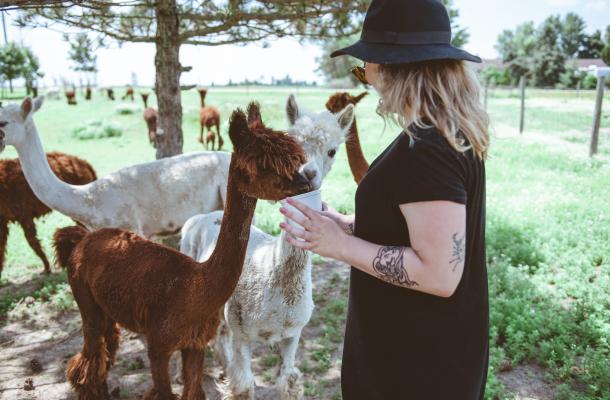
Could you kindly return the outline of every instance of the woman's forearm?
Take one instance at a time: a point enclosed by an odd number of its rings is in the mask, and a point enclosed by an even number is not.
[[[383,246],[374,244],[353,236],[349,236],[345,238],[345,245],[341,246],[340,259],[358,269],[372,276],[394,285],[442,297],[450,297],[455,288],[451,288],[443,271],[432,266],[425,265],[415,251],[411,247]]]

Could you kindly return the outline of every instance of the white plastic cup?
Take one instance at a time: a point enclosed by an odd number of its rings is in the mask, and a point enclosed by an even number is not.
[[[291,197],[290,198],[298,201],[304,204],[313,210],[318,212],[322,210],[321,189],[309,192]],[[300,211],[288,203],[284,200],[282,200],[281,203],[283,207],[296,213],[297,215],[304,216]],[[289,224],[295,227],[300,229],[304,229],[301,225],[292,220],[285,216],[285,221]]]

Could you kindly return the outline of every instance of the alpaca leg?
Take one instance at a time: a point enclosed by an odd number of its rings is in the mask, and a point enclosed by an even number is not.
[[[108,364],[107,360],[108,356],[104,338],[105,318],[103,312],[95,302],[88,288],[76,282],[70,282],[74,297],[81,313],[84,341],[82,351],[71,358],[68,362],[65,375],[78,396],[78,400],[87,400],[110,399],[106,382]]]
[[[281,363],[277,385],[280,395],[280,400],[293,400],[302,398],[302,388],[299,382],[301,374],[297,367],[295,365],[295,360],[300,334],[293,337],[285,339],[279,344],[281,359]]]
[[[0,277],[1,277],[4,264],[7,244],[8,236],[8,222],[4,219],[0,218]]]
[[[234,334],[232,339],[233,355],[231,362],[230,367],[227,371],[229,384],[229,388],[234,400],[255,400],[255,379],[251,367],[251,352],[250,343],[239,335]]]
[[[201,385],[204,369],[205,352],[200,350],[186,349],[181,350],[182,360],[182,370],[184,386],[181,400],[205,400],[206,396]]]
[[[214,340],[213,346],[214,350],[214,355],[216,360],[222,367],[225,372],[230,368],[231,359],[232,357],[231,338],[231,334],[230,329],[224,317],[224,313],[221,313],[221,320],[218,329],[217,334]]]
[[[216,124],[216,131],[218,139],[218,148],[219,152],[221,150],[224,143],[224,141],[221,136],[220,129],[220,124]]]
[[[169,362],[170,354],[164,351],[159,351],[153,344],[149,343],[148,353],[150,362],[150,366],[153,382],[153,388],[147,391],[142,400],[178,400],[179,396],[172,394],[169,371]]]
[[[37,237],[37,234],[35,224],[33,220],[23,220],[19,222],[23,229],[28,243],[43,263],[44,267],[44,273],[51,273],[49,262],[45,254]]]
[[[118,326],[115,321],[108,318],[106,321],[106,327],[104,336],[108,353],[108,361],[109,367],[113,366],[115,361],[115,356],[119,346],[120,331]]]
[[[215,136],[214,136],[212,131],[210,130],[209,129],[207,134],[211,139],[211,150],[214,151],[215,149]],[[212,133],[212,135],[209,134]]]

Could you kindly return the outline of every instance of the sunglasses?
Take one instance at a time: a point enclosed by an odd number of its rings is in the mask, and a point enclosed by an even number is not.
[[[365,85],[369,85],[370,84],[367,80],[365,75],[366,61],[362,67],[358,66],[354,67],[351,69],[351,73],[358,79],[358,81]]]

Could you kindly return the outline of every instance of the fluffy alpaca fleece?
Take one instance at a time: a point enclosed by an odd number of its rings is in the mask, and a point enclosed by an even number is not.
[[[224,315],[215,344],[215,352],[226,370],[228,376],[227,395],[233,398],[254,399],[255,382],[251,369],[251,350],[256,342],[278,344],[282,361],[277,384],[282,399],[297,399],[301,397],[301,388],[298,382],[300,373],[295,364],[296,352],[302,329],[310,319],[313,309],[310,253],[287,244],[283,232],[277,239],[251,225],[244,270],[236,289],[224,309]],[[303,147],[308,160],[302,171],[314,188],[318,188],[334,162],[337,147],[343,142],[353,118],[353,106],[349,106],[341,112],[335,115],[325,112],[313,114],[299,108],[293,96],[288,99],[287,110],[290,125],[289,132]],[[216,248],[221,229],[222,211],[192,217],[184,226],[182,232],[181,252],[200,261],[207,260]]]
[[[83,321],[84,346],[68,363],[66,375],[80,400],[109,399],[106,382],[108,368],[112,365],[118,345],[117,323],[146,337],[154,387],[143,396],[145,400],[177,399],[171,390],[168,368],[170,355],[179,349],[182,354],[184,387],[181,400],[202,400],[206,398],[201,385],[203,374],[206,343],[216,335],[222,308],[234,290],[242,271],[250,225],[258,198],[276,200],[310,190],[309,182],[297,172],[305,157],[301,148],[287,135],[247,121],[260,120],[258,106],[252,103],[249,107],[249,119],[239,110],[232,115],[229,134],[235,150],[230,167],[226,215],[222,221],[218,247],[206,262],[200,263],[172,249],[146,240],[132,233],[116,229],[104,229],[87,234],[83,228],[71,227],[58,230],[55,236],[57,258],[62,266],[67,267],[69,281]]]
[[[200,131],[199,142],[205,145],[206,150],[214,150],[217,136],[218,141],[218,146],[216,150],[221,150],[224,142],[220,132],[220,113],[217,108],[205,105],[205,98],[207,94],[207,89],[199,88],[198,90],[200,97],[201,106],[200,113]],[[203,135],[205,130],[208,130],[204,141]],[[216,132],[211,129],[215,126]]]
[[[365,158],[361,147],[356,119],[354,116],[354,120],[350,129],[350,133],[346,142],[346,149],[351,172],[356,183],[359,184],[369,170],[369,164]],[[337,92],[329,98],[326,104],[327,109],[332,112],[337,112],[350,104],[357,105],[369,92],[364,92],[355,97],[345,92]]]
[[[51,212],[51,209],[44,205],[33,193],[24,176],[19,159],[0,160],[0,277],[3,269],[6,247],[8,236],[8,223],[17,222],[22,228],[29,245],[43,263],[45,272],[50,274],[50,265],[38,239],[34,220]],[[63,181],[72,184],[82,185],[96,180],[96,174],[92,166],[86,161],[76,157],[57,152],[47,153],[47,159],[54,174]]]
[[[150,144],[156,147],[156,143],[157,121],[157,111],[152,107],[148,107],[148,101],[149,93],[141,93],[141,95],[145,108],[143,113],[143,117],[148,129],[148,136]]]
[[[42,97],[33,100],[26,98],[21,105],[10,105],[0,108],[0,128],[4,137],[0,137],[0,152],[5,144],[13,145],[17,150],[25,177],[36,196],[49,207],[79,222],[91,230],[107,227],[114,227],[130,230],[148,238],[156,238],[178,233],[187,219],[194,215],[222,209],[225,202],[228,173],[231,155],[225,152],[200,152],[181,155],[127,167],[105,176],[89,184],[80,186],[70,185],[59,180],[52,172],[47,161],[32,115],[42,104]]]

